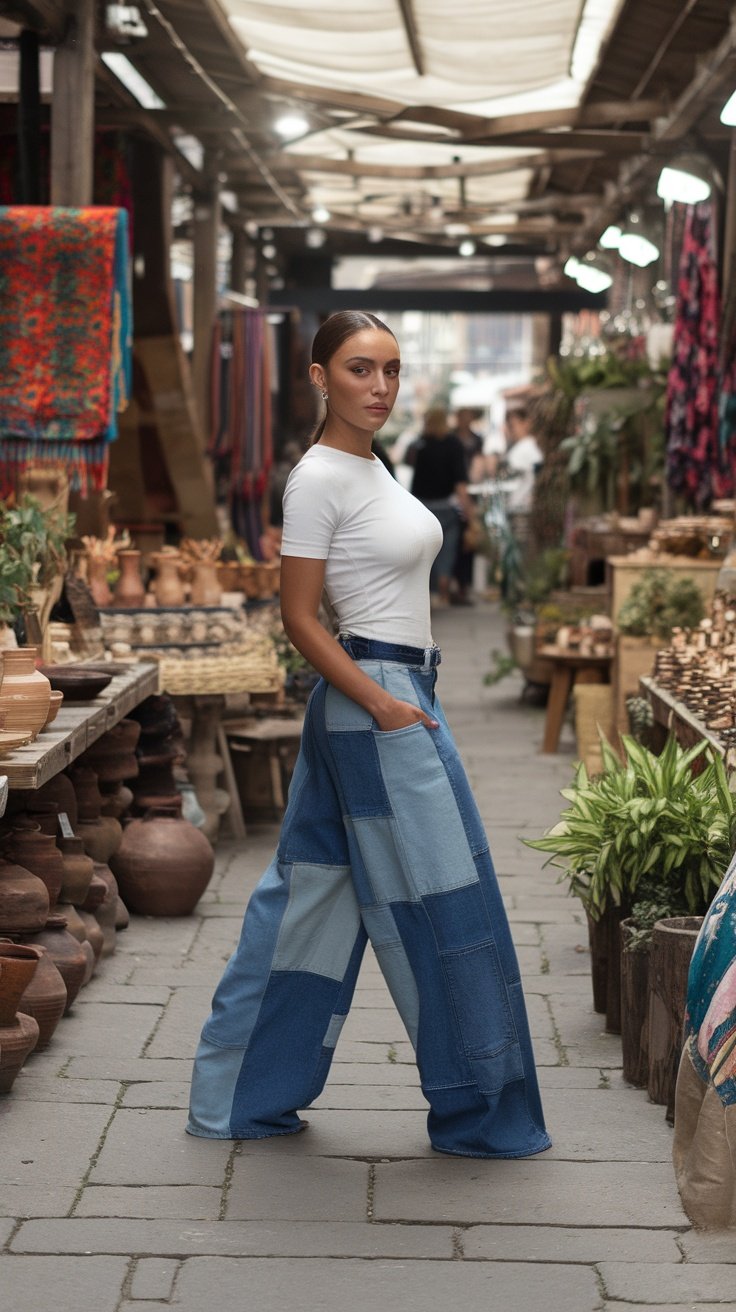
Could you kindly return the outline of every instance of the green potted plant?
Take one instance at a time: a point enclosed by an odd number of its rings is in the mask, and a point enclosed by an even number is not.
[[[34,498],[26,494],[15,503],[8,502],[0,503],[0,622],[10,627],[21,616],[37,610],[40,629],[45,627],[51,607],[60,594],[66,560],[65,542],[73,530],[74,516],[44,511]]]
[[[643,571],[621,606],[616,621],[618,631],[612,678],[613,686],[615,725],[620,734],[627,726],[626,701],[638,692],[640,678],[651,673],[658,648],[669,644],[674,627],[691,628],[697,626],[704,614],[704,602],[702,592],[693,578],[678,576],[664,568],[652,568]]]
[[[736,797],[731,793],[722,759],[704,741],[685,751],[672,736],[659,757],[627,735],[622,738],[624,755],[621,759],[602,735],[603,773],[590,779],[584,766],[578,766],[573,786],[561,792],[568,805],[556,826],[542,838],[525,841],[529,847],[550,854],[548,863],[560,868],[571,892],[581,899],[590,925],[595,1009],[606,1012],[608,1030],[616,1033],[620,1027],[620,921],[631,914],[636,904],[654,901],[674,914],[703,915],[718,887],[736,842]],[[696,762],[705,766],[698,774],[692,771]]]

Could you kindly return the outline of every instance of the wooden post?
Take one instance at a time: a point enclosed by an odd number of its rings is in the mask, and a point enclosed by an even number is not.
[[[54,62],[54,82],[51,115],[51,204],[63,206],[85,206],[92,203],[93,173],[95,0],[65,0],[66,22],[64,39],[56,51]]]
[[[244,228],[239,226],[232,231],[232,245],[230,267],[229,286],[232,291],[241,294],[245,293],[246,271],[247,238]]]
[[[40,179],[40,119],[41,115],[39,61],[40,42],[38,34],[29,30],[23,30],[20,36],[20,86],[18,122],[19,183],[19,200],[20,204],[37,205],[41,203]]]
[[[194,195],[193,238],[194,282],[193,313],[193,379],[195,400],[203,431],[209,432],[209,388],[212,333],[217,307],[217,248],[220,218],[220,207],[215,182]]]

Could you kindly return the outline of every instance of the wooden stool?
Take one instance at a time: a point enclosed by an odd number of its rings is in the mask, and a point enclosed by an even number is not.
[[[540,650],[539,655],[549,659],[552,665],[552,677],[547,708],[542,753],[553,754],[557,752],[562,724],[570,692],[575,683],[608,683],[612,656],[583,655],[576,651],[545,645]]]
[[[271,823],[280,821],[285,811],[288,789],[299,748],[303,724],[302,719],[274,718],[244,723],[232,722],[224,725],[245,821]]]

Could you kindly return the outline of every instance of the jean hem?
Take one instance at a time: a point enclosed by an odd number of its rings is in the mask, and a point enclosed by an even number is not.
[[[187,1134],[194,1136],[218,1140],[250,1141],[295,1134],[301,1132],[307,1128],[307,1122],[302,1122],[296,1127],[289,1129],[280,1129],[259,1133],[230,1131],[226,1133],[207,1130],[188,1122],[185,1128]]]
[[[491,1152],[473,1151],[441,1147],[430,1141],[433,1150],[446,1155],[484,1159],[500,1160],[507,1159],[517,1159],[531,1157],[546,1151],[552,1147],[552,1141],[546,1136],[546,1141],[535,1147],[517,1151]]]

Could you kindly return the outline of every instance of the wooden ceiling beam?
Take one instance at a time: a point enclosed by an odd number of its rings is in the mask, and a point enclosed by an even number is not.
[[[409,46],[415,70],[419,76],[424,76],[426,70],[412,0],[397,0],[400,15]]]
[[[55,42],[60,41],[63,36],[65,25],[65,15],[62,7],[57,0],[6,0],[2,7],[3,17],[16,22],[22,26],[33,30]]]
[[[370,177],[400,180],[440,180],[456,177],[468,178],[489,176],[544,166],[549,163],[562,162],[580,158],[580,152],[558,151],[443,165],[386,165],[350,159],[337,159],[316,155],[284,153],[268,157],[269,167],[275,171],[321,173],[347,175],[353,177]],[[602,152],[591,152],[591,158],[600,158]],[[239,170],[231,168],[233,175]]]
[[[368,136],[378,136],[387,140],[422,143],[441,144],[455,147],[466,146],[480,147],[509,146],[537,149],[554,148],[557,142],[567,151],[584,151],[593,150],[609,153],[631,154],[643,150],[648,140],[648,134],[634,131],[621,130],[601,131],[572,129],[568,131],[529,131],[509,133],[496,133],[488,137],[470,136],[449,138],[420,131],[413,132],[381,122],[361,129]]]

